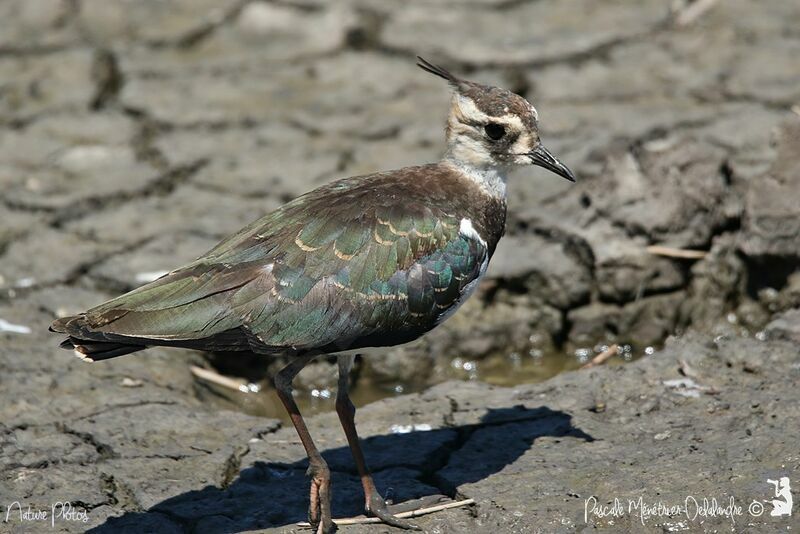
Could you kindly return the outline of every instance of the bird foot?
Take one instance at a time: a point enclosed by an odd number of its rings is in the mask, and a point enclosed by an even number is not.
[[[334,534],[337,530],[335,523],[331,522],[329,526],[326,528],[324,522],[320,522],[319,524],[315,525],[312,524],[311,527],[314,534]]]
[[[308,472],[312,477],[310,489],[310,500],[308,514],[309,523],[315,534],[332,534],[338,530],[331,517],[330,494],[330,475],[327,466],[310,466]]]
[[[385,500],[375,490],[368,498],[366,506],[366,513],[378,518],[385,524],[406,530],[422,530],[419,526],[403,519],[398,518],[391,514],[388,509]]]
[[[332,521],[330,517],[325,518],[323,513],[323,516],[315,521],[309,521],[309,525],[311,529],[314,534],[332,534],[336,532],[337,528],[336,524]],[[311,513],[309,510],[309,517]]]

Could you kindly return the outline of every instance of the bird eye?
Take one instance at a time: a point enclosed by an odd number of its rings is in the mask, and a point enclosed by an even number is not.
[[[484,128],[486,135],[492,140],[496,141],[502,138],[505,134],[505,127],[499,124],[495,123],[487,123]]]

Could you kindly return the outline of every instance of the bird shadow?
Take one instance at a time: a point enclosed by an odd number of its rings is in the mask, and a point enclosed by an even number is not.
[[[458,498],[461,486],[483,480],[510,465],[532,448],[536,440],[546,436],[557,438],[569,436],[593,442],[592,437],[573,425],[571,415],[545,407],[531,408],[517,406],[490,410],[475,424],[457,425],[439,429],[372,436],[361,441],[373,469],[376,485],[386,498],[398,502],[421,499],[430,501],[438,496]],[[293,526],[306,519],[308,499],[307,459],[293,463],[257,462],[241,470],[235,480],[226,487],[208,486],[166,499],[141,512],[130,512],[111,518],[87,532],[98,534],[125,532],[196,532],[226,534],[266,528]],[[322,451],[332,471],[332,507],[335,518],[363,514],[363,494],[347,446]]]

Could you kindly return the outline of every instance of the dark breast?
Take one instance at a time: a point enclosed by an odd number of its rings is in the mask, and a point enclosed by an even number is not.
[[[404,280],[405,300],[395,304],[400,311],[397,323],[381,320],[376,331],[354,340],[352,347],[392,345],[414,339],[436,326],[452,314],[474,290],[504,232],[506,213],[506,201],[489,196],[472,181],[438,164],[411,170],[407,176],[394,176],[402,180],[399,187],[407,201],[401,203],[403,212],[412,212],[416,209],[421,209],[437,219],[437,223],[428,223],[429,228],[437,224],[449,226],[448,238],[431,247],[420,247],[421,252],[410,266],[400,268],[396,275]]]

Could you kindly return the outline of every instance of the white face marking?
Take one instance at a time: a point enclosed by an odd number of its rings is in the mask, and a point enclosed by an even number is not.
[[[530,165],[531,162],[529,157],[523,154],[530,153],[535,147],[537,143],[529,133],[522,133],[509,149],[509,153],[518,155],[514,160],[515,163],[519,165]]]
[[[489,116],[478,109],[473,100],[457,93],[455,96],[455,102],[464,117],[477,122],[486,122],[489,120]]]
[[[492,117],[481,111],[472,99],[457,93],[453,96],[451,111],[448,120],[448,147],[443,161],[451,164],[476,183],[486,192],[496,198],[505,198],[506,192],[505,184],[508,167],[515,165],[530,165],[530,159],[523,155],[533,150],[537,141],[534,134],[528,131],[521,117],[515,114],[507,113],[498,117]],[[511,154],[519,154],[519,157],[505,156],[498,161],[498,156],[492,152],[492,145],[484,135],[481,126],[491,122],[503,125],[507,131],[516,135],[517,139],[508,149]],[[531,112],[535,113],[534,108],[530,106]]]
[[[472,99],[460,95],[456,95],[455,101],[462,115],[466,118],[472,121],[482,123],[494,122],[508,126],[513,130],[522,131],[524,126],[520,117],[511,113],[507,113],[499,117],[492,117],[479,110]],[[535,115],[535,109],[531,106],[531,109]],[[508,107],[504,107],[504,111],[508,112]]]
[[[520,117],[516,115],[512,114],[507,114],[500,117],[494,118],[494,122],[506,125],[512,131],[524,131],[524,126]]]

